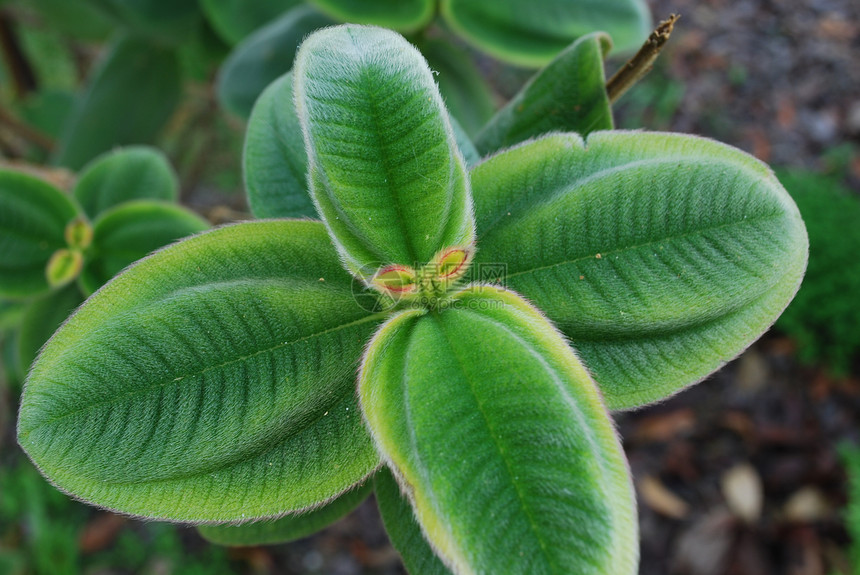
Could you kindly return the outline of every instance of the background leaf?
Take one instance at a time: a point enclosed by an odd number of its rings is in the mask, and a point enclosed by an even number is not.
[[[316,29],[333,24],[330,19],[308,6],[298,6],[285,13],[279,18],[253,33],[235,47],[220,69],[217,82],[218,100],[227,110],[243,119],[248,118],[258,97],[269,84],[292,68],[297,48],[304,38]]]
[[[549,132],[575,132],[584,136],[593,131],[613,129],[612,110],[605,87],[605,78],[603,60],[612,44],[605,34],[591,34],[578,40],[562,52],[548,65],[537,73],[502,110],[494,116],[475,139],[476,145],[482,156]]]
[[[249,207],[253,215],[258,218],[315,216],[316,212],[307,187],[307,154],[294,104],[293,73],[289,72],[271,84],[258,99],[251,114],[246,132],[243,156],[243,172]]]
[[[207,540],[217,544],[237,547],[279,544],[294,541],[311,535],[337,521],[358,507],[372,492],[373,483],[369,480],[363,484],[340,496],[333,501],[321,507],[299,514],[286,516],[279,519],[236,525],[203,525],[197,528],[201,535]]]
[[[415,31],[429,24],[435,12],[435,0],[307,0],[312,4],[335,19],[345,22],[352,22],[360,24],[371,24],[405,32]]]
[[[530,0],[441,0],[441,12],[452,28],[478,48],[502,60],[524,66],[539,67],[548,63],[561,51],[577,38],[596,31],[609,33],[617,50],[624,52],[638,49],[651,31],[651,19],[647,4],[642,0]]]
[[[392,544],[399,553],[408,572],[414,575],[451,575],[451,572],[438,557],[424,537],[417,521],[412,507],[408,500],[401,494],[399,485],[387,467],[383,467],[374,476],[375,495],[384,524]]]
[[[88,81],[88,85],[67,121],[54,158],[55,163],[76,170],[96,156],[117,146],[151,142],[171,115],[181,96],[181,82],[179,64],[174,52],[153,45],[141,39],[125,37],[113,43],[105,57],[95,69]]]
[[[450,117],[450,121],[457,145],[465,161],[466,166],[470,168],[480,162],[481,159],[473,143],[465,130],[454,117]]]
[[[0,260],[0,297],[18,299],[34,297],[49,290],[46,275],[46,265],[54,252],[66,246],[64,232],[66,224],[77,216],[77,209],[73,202],[59,190],[37,178],[22,173],[0,170],[0,204],[3,208],[0,212],[0,252],[3,256]]]
[[[172,46],[182,43],[193,29],[199,19],[200,14],[196,0],[86,0],[91,4],[97,7],[112,20],[126,28],[132,34],[145,37],[165,45]]]
[[[627,408],[658,400],[704,378],[746,348],[770,326],[793,297],[805,269],[807,248],[806,231],[794,204],[765,165],[736,149],[695,136],[633,132],[601,132],[592,134],[586,146],[577,135],[553,135],[499,154],[472,170],[472,178],[480,240],[475,265],[501,262],[507,265],[507,285],[531,300],[564,331],[600,386],[609,408]]]
[[[9,300],[5,299],[0,299],[0,332],[17,328],[20,324],[25,311],[29,304],[26,300],[22,301]]]
[[[54,29],[82,40],[102,40],[110,34],[112,24],[105,14],[90,1],[82,1],[70,2],[66,0],[29,0],[29,4],[37,9],[41,17],[45,19],[51,29]]]
[[[155,148],[136,146],[110,151],[96,158],[83,169],[73,191],[75,197],[87,215],[93,219],[106,210],[126,201],[145,199],[157,199],[169,201],[176,201],[178,197],[178,179],[169,162],[162,152]]]
[[[237,224],[192,237],[139,262],[98,291],[56,333],[33,366],[23,395],[19,423],[19,442],[46,476],[58,487],[92,503],[134,515],[183,521],[236,521],[276,516],[325,503],[367,477],[378,465],[377,456],[356,409],[355,376],[359,355],[379,319],[365,312],[352,295],[351,283],[319,222],[275,221]]]
[[[287,10],[301,4],[301,0],[255,0],[251,2],[244,0],[200,0],[200,7],[208,20],[219,36],[230,45],[235,45],[255,30],[267,24]]]
[[[430,67],[435,73],[441,95],[448,110],[470,136],[474,136],[494,114],[495,108],[493,96],[480,71],[475,64],[471,54],[448,40],[431,39],[418,42],[418,47],[427,60]]]
[[[470,245],[474,234],[468,186],[463,160],[457,149],[452,127],[431,73],[419,52],[394,32],[371,27],[341,26],[317,32],[304,42],[297,58],[295,72],[296,105],[308,148],[311,189],[316,204],[343,258],[354,272],[363,275],[383,264],[413,265],[428,262],[442,247]]]
[[[23,102],[20,110],[22,118],[34,127],[52,138],[59,138],[64,125],[75,106],[75,96],[72,92],[56,90],[41,90]]]
[[[513,293],[478,285],[455,296],[453,304],[436,312],[405,312],[389,321],[374,337],[364,358],[359,383],[360,405],[377,447],[412,503],[425,534],[455,573],[567,574],[635,574],[638,560],[637,529],[632,485],[621,446],[593,381],[557,331],[534,309]]]
[[[38,352],[51,336],[78,306],[83,302],[83,298],[77,285],[71,284],[62,289],[49,293],[31,303],[26,309],[18,335],[18,351],[19,361],[25,374],[36,357]]]
[[[209,227],[208,222],[196,214],[177,205],[149,200],[141,200],[124,203],[102,214],[94,225],[93,249],[81,279],[85,293],[91,294],[124,268],[155,250],[182,238],[203,231]]]

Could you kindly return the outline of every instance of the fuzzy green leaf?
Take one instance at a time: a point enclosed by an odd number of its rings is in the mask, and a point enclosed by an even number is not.
[[[436,76],[439,86],[439,90],[451,115],[457,120],[470,136],[474,136],[494,114],[495,106],[492,94],[481,73],[475,64],[470,53],[448,41],[432,39],[421,42],[418,46]]]
[[[794,295],[806,266],[807,235],[795,205],[766,166],[738,150],[706,139],[683,135],[629,132],[593,133],[585,145],[576,134],[547,137],[497,155],[472,170],[472,176],[481,249],[476,256],[476,265],[498,261],[507,265],[507,285],[531,300],[565,332],[600,386],[610,409],[628,408],[659,400],[707,376],[744,350],[772,324]]]
[[[453,29],[478,48],[502,60],[523,66],[538,67],[545,65],[573,41],[589,33],[600,31],[608,33],[617,49],[623,52],[637,49],[650,33],[651,21],[649,10],[644,0],[495,0],[491,3],[484,0],[441,0],[442,13]]]
[[[179,186],[178,179],[169,162],[162,152],[155,148],[140,146],[134,146],[112,151],[97,157],[83,169],[73,191],[74,195],[86,214],[93,219],[106,210],[126,201],[144,199],[157,199],[176,202]]]
[[[93,249],[81,279],[84,292],[91,294],[127,266],[155,250],[182,238],[203,231],[209,227],[208,222],[192,212],[174,204],[147,200],[141,200],[124,203],[102,214],[94,225]]]
[[[221,545],[238,547],[279,544],[298,540],[313,534],[340,519],[358,507],[372,492],[373,483],[370,480],[321,507],[300,514],[288,515],[279,519],[262,521],[238,525],[205,525],[198,527],[200,534],[209,541]]]
[[[474,140],[482,156],[549,132],[575,132],[584,136],[593,131],[612,129],[613,123],[611,107],[605,87],[605,77],[603,59],[611,47],[611,42],[605,34],[597,33],[583,37],[559,54],[551,63],[536,74],[503,109],[496,114]]]
[[[246,133],[243,156],[243,171],[248,203],[252,213],[258,218],[315,216],[316,212],[307,187],[307,156],[299,122],[294,105],[293,74],[289,72],[271,84],[258,99],[251,114]]]
[[[378,28],[348,25],[323,30],[306,39],[296,59],[295,84],[297,110],[307,143],[311,189],[315,204],[349,269],[365,278],[383,264],[413,265],[428,262],[439,249],[472,244],[474,235],[468,180],[449,119],[431,73],[420,53],[396,33]]]
[[[221,39],[231,45],[235,45],[255,30],[267,24],[287,10],[300,4],[302,0],[255,0],[250,2],[246,0],[200,0],[200,7],[208,20]]]
[[[251,114],[246,132],[243,159],[243,170],[248,203],[253,214],[258,218],[299,217],[316,217],[316,210],[307,187],[307,155],[299,121],[293,104],[294,94],[293,73],[289,72],[271,84],[258,99]],[[480,158],[471,140],[455,119],[451,118],[452,127],[460,150],[469,166],[476,164]]]
[[[434,14],[436,6],[436,0],[307,0],[312,4],[339,21],[363,24],[371,24],[405,32],[415,31],[428,25]]]
[[[194,522],[231,522],[281,515],[326,503],[368,476],[378,465],[377,455],[359,417],[355,392],[356,365],[367,339],[379,320],[358,305],[352,292],[352,278],[345,273],[321,223],[308,221],[276,221],[238,224],[203,233],[166,248],[132,266],[92,296],[55,334],[32,367],[22,401],[18,430],[18,441],[46,476],[60,488],[95,504],[138,516]]]
[[[248,118],[258,97],[268,85],[292,68],[297,48],[304,38],[314,30],[332,24],[331,20],[309,6],[302,5],[285,12],[281,17],[253,33],[235,47],[220,69],[217,82],[217,90],[219,101],[227,110],[241,118]]]
[[[400,554],[405,567],[411,575],[452,575],[450,571],[435,553],[421,532],[421,528],[416,519],[414,511],[408,500],[401,494],[399,485],[388,468],[384,467],[374,475],[375,495],[385,528],[394,547]]]
[[[72,284],[62,289],[48,294],[34,301],[27,307],[22,320],[18,336],[18,350],[19,362],[25,374],[41,348],[51,336],[78,306],[83,302],[83,298],[77,285]]]
[[[97,65],[75,107],[66,122],[54,159],[57,164],[77,170],[99,154],[121,145],[148,143],[153,141],[176,107],[181,94],[180,67],[175,53],[137,38],[127,37],[120,39],[111,46],[103,60]]]
[[[40,179],[18,172],[0,170],[0,253],[4,254],[0,260],[0,296],[15,299],[33,297],[48,291],[50,287],[46,275],[46,265],[53,254],[66,246],[64,234],[66,224],[77,216],[77,209],[73,202],[62,192]]]
[[[457,295],[448,309],[437,312],[406,311],[392,319],[374,335],[363,362],[359,383],[360,405],[378,449],[412,503],[425,536],[455,573],[549,574],[566,573],[622,575],[636,573],[638,554],[635,504],[630,477],[618,439],[591,377],[556,330],[540,314],[515,294],[479,285]]]

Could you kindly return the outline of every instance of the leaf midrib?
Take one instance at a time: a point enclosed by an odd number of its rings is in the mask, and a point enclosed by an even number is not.
[[[108,405],[120,403],[137,396],[146,394],[159,387],[176,384],[188,378],[199,376],[207,372],[245,361],[254,357],[305,341],[344,329],[387,317],[387,312],[380,312],[357,320],[336,326],[268,347],[243,356],[176,377],[169,381],[160,381],[124,394],[118,394],[98,402],[91,403],[82,408],[64,413],[42,422],[27,430],[21,430],[20,437],[25,438],[32,432],[73,416]]]
[[[613,250],[597,252],[602,258],[608,256],[648,247],[661,243],[676,241],[709,232],[747,224],[753,224],[781,218],[786,214],[778,212],[757,217],[724,223],[714,226],[701,227],[691,231],[679,234],[663,236],[658,239],[652,240],[638,244],[627,245]],[[507,278],[545,270],[560,266],[578,263],[596,258],[597,253],[582,256],[506,274]]]
[[[548,553],[547,545],[538,529],[530,507],[526,503],[524,496],[512,470],[504,449],[496,439],[497,436],[488,418],[466,369],[465,363],[459,355],[458,350],[444,326],[436,315],[433,319],[442,334],[449,349],[448,356],[455,359],[468,384],[469,391],[478,408],[480,414],[499,455],[504,463],[510,483],[515,489],[521,508],[526,514],[531,530],[538,542],[541,552],[547,563],[552,568],[553,562]],[[523,342],[526,347],[535,354],[535,349]],[[490,321],[498,326],[498,322]],[[517,337],[516,339],[523,341]]]
[[[678,154],[675,154],[658,158],[654,157],[630,161],[617,165],[602,168],[577,178],[573,181],[553,188],[549,192],[538,197],[521,194],[511,194],[518,198],[506,208],[501,210],[492,222],[486,225],[481,232],[482,236],[489,233],[497,226],[500,221],[507,220],[511,222],[521,219],[538,208],[565,194],[575,192],[588,185],[615,174],[642,167],[658,167],[669,164],[685,163],[694,167],[712,166],[722,166],[728,168],[735,168],[727,162],[706,158],[694,157]],[[589,154],[600,154],[600,150],[591,146],[587,140],[583,140],[581,147],[575,148],[579,153],[578,161],[584,161]],[[746,167],[741,167],[739,171],[750,172]],[[762,180],[761,175],[756,175],[755,179]],[[508,216],[515,212],[517,217]]]

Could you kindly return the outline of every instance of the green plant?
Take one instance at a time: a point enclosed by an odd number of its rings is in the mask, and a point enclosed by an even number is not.
[[[5,309],[16,313],[2,326],[16,330],[17,359],[21,369],[26,370],[45,341],[81,302],[122,269],[156,249],[180,238],[206,229],[209,225],[195,214],[175,204],[178,192],[177,178],[166,158],[158,150],[142,147],[130,147],[99,156],[83,169],[70,196],[48,183],[33,176],[10,170],[0,170],[0,247],[5,255],[0,262],[0,297]]]
[[[840,183],[839,178],[802,170],[783,170],[776,172],[796,203],[804,219],[809,233],[811,258],[805,281],[797,296],[777,322],[777,326],[797,341],[799,358],[806,362],[823,362],[836,373],[842,375],[850,373],[860,351],[860,309],[857,305],[856,296],[860,291],[860,268],[856,267],[857,254],[860,249],[860,229],[855,225],[860,217],[860,201]]]
[[[234,224],[181,241],[128,268],[91,297],[49,340],[30,372],[20,411],[18,441],[54,485],[95,504],[138,516],[196,523],[232,523],[287,516],[272,525],[206,526],[200,530],[216,541],[241,544],[291,538],[350,509],[372,477],[387,528],[409,568],[421,572],[492,573],[634,573],[638,560],[635,506],[629,471],[608,412],[654,402],[700,380],[748,346],[773,322],[797,290],[806,262],[806,233],[796,208],[768,168],[743,152],[692,136],[635,132],[554,133],[514,145],[467,169],[461,150],[472,145],[462,133],[456,136],[430,70],[418,52],[393,31],[343,25],[317,32],[303,43],[293,76],[285,76],[257,105],[274,119],[249,126],[247,156],[255,139],[271,186],[291,167],[278,160],[292,149],[283,127],[296,119],[304,137],[308,190],[322,221],[278,220]],[[275,194],[259,194],[260,209],[284,210],[284,201]]]

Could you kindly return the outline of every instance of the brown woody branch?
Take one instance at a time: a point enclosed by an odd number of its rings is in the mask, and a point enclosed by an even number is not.
[[[652,33],[638,52],[613,75],[607,83],[606,88],[610,102],[614,103],[635,84],[651,71],[656,60],[669,39],[676,23],[680,15],[672,14],[669,18],[663,21]]]

